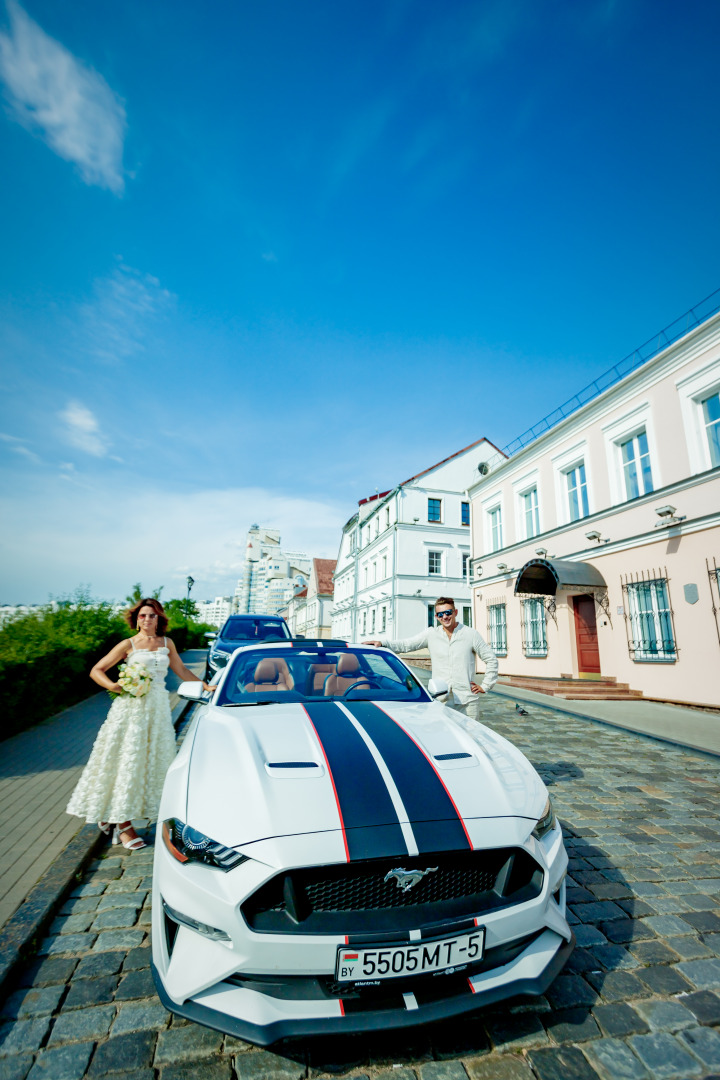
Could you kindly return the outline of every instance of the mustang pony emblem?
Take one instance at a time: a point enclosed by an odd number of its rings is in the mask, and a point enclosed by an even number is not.
[[[433,872],[435,872],[439,869],[437,866],[428,868],[424,870],[414,870],[408,871],[402,868],[397,868],[388,872],[384,878],[384,882],[388,882],[393,877],[396,881],[397,885],[405,894],[425,876]]]

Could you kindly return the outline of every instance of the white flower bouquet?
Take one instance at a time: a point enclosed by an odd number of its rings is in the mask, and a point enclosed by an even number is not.
[[[111,698],[122,696],[130,696],[138,698],[145,696],[151,688],[152,682],[152,676],[143,665],[139,664],[124,663],[119,666],[118,682],[122,688],[121,694],[110,692]]]

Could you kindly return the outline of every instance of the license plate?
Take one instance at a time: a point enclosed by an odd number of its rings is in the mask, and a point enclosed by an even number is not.
[[[344,946],[338,949],[336,968],[336,982],[372,981],[419,975],[442,971],[482,959],[484,943],[484,928],[479,928],[471,932],[441,939],[388,947],[352,949]]]

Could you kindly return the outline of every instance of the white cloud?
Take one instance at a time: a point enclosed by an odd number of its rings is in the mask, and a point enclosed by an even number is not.
[[[143,351],[145,338],[152,321],[170,308],[176,298],[155,277],[137,270],[119,261],[112,273],[96,282],[94,299],[80,308],[78,333],[79,347],[102,363],[119,364],[129,357]]]
[[[126,116],[122,102],[99,74],[72,55],[64,46],[45,33],[15,0],[6,0],[10,20],[10,33],[0,33],[0,77],[4,81],[10,115],[30,131],[36,133],[61,157],[76,164],[85,183],[107,188],[119,196],[124,190],[122,158]]]
[[[34,464],[42,464],[42,460],[39,455],[30,449],[25,444],[25,440],[19,438],[5,433],[0,433],[0,441],[5,442],[11,452],[16,454],[25,458]]]
[[[65,426],[64,435],[67,442],[86,453],[96,457],[104,457],[107,452],[107,443],[100,431],[99,423],[93,413],[78,401],[71,401],[63,411],[58,414]]]

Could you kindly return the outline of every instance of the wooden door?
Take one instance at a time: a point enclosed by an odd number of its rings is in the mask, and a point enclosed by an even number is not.
[[[588,595],[572,597],[574,613],[578,664],[578,673],[583,674],[600,674],[600,663],[594,598]]]

